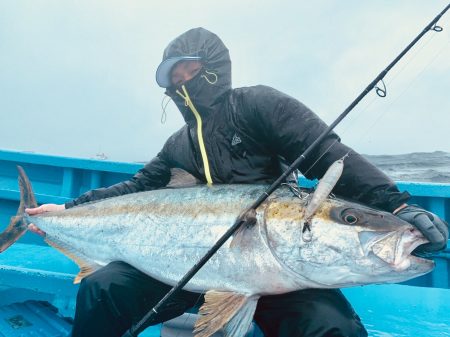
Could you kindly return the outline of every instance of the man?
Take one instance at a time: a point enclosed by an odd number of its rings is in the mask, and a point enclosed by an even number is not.
[[[279,162],[281,158],[288,163],[293,162],[327,127],[318,117],[299,101],[269,87],[261,86],[231,89],[231,63],[227,49],[218,37],[205,29],[197,28],[183,34],[170,43],[164,52],[163,60],[156,73],[157,82],[175,102],[187,123],[169,138],[160,153],[131,179],[110,187],[90,191],[65,205],[45,205],[27,212],[32,213],[71,207],[93,200],[164,187],[170,182],[170,168],[182,168],[204,183],[271,183],[281,174]],[[144,274],[123,262],[114,262],[82,280],[78,294],[73,337],[106,336],[120,336],[149,310],[169,291],[170,287]],[[324,140],[316,151],[300,168],[310,178],[320,178],[332,162],[348,154],[343,174],[333,192],[390,212],[396,212],[420,228],[431,242],[420,249],[432,251],[444,248],[448,237],[448,228],[438,217],[417,207],[407,206],[408,193],[400,193],[392,181],[358,154],[339,142],[337,135],[332,133]],[[266,336],[368,336],[361,321],[338,289],[309,289],[281,295],[261,297],[254,318]],[[160,322],[175,317],[201,301],[201,295],[184,291],[159,315]]]

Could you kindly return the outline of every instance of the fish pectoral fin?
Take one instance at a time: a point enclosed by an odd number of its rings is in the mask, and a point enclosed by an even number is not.
[[[247,231],[246,225],[245,224],[236,230],[236,231],[233,235],[229,247],[231,248],[235,248],[244,247],[245,245],[245,234]]]
[[[245,246],[245,237],[247,232],[257,223],[256,212],[254,209],[250,209],[245,213],[240,216],[240,217],[244,222],[236,231],[232,237],[232,241],[230,243],[230,248],[241,247]]]
[[[57,242],[57,240],[47,238],[45,240],[48,244],[62,253],[75,262],[80,268],[80,272],[76,276],[74,280],[74,284],[80,283],[83,278],[89,275],[102,267],[102,266],[86,258],[81,254],[71,247],[61,242]]]
[[[83,278],[91,274],[100,268],[101,267],[95,264],[90,264],[92,265],[86,265],[80,266],[80,271],[76,276],[73,283],[76,284],[80,283]]]
[[[194,331],[195,337],[209,337],[219,330],[223,328],[224,335],[230,337],[243,337],[247,332],[251,324],[259,296],[248,296],[232,292],[222,292],[212,290],[205,293],[205,302],[200,308],[199,313],[201,316],[196,322]]]

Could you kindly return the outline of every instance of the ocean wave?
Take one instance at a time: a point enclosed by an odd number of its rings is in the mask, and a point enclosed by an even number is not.
[[[450,153],[439,151],[433,152],[418,152],[406,154],[394,155],[364,155],[367,159],[394,180],[421,182],[446,183],[450,183]]]

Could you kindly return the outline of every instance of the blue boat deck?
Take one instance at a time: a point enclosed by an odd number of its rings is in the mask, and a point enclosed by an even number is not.
[[[72,261],[56,250],[48,246],[23,243],[16,243],[8,249],[8,254],[0,254],[0,318],[4,318],[1,308],[10,306],[14,304],[32,300],[48,302],[57,309],[60,316],[67,317],[73,317],[75,308],[75,298],[79,286],[72,283],[79,270],[78,266]],[[159,326],[148,329],[139,336],[159,336]],[[0,323],[0,337],[3,337],[1,327]],[[21,334],[11,334],[10,336],[22,336]],[[31,327],[24,326],[22,329],[31,329]],[[22,309],[17,307],[19,313]],[[16,328],[16,332],[18,333],[20,329]]]
[[[450,336],[450,252],[448,249],[436,259],[437,267],[432,273],[408,282],[408,284],[378,285],[344,289],[345,293],[368,329],[371,337],[404,336]],[[115,163],[90,160],[46,156],[8,151],[0,151],[0,220],[3,228],[7,225],[10,217],[16,213],[19,197],[16,164],[22,165],[30,176],[39,203],[55,202],[60,203],[70,199],[89,189],[109,185],[125,179],[140,168],[142,164]],[[28,232],[20,241],[12,246],[4,253],[0,255],[0,318],[4,320],[2,308],[12,310],[20,303],[32,300],[48,302],[58,309],[59,315],[66,317],[73,317],[77,287],[73,282],[73,278],[78,272],[78,268],[73,262],[57,251],[47,246],[41,237]],[[450,220],[450,185],[434,184],[399,183],[400,189],[406,189],[414,195],[413,202],[418,203],[445,218]],[[10,325],[16,327],[8,334],[0,327],[0,336],[29,336],[24,332],[31,328],[25,324],[18,327],[19,316],[9,319]],[[160,325],[146,330],[141,336],[160,336]],[[303,185],[310,183],[302,180]]]
[[[422,287],[395,284],[391,285],[378,285],[344,289],[344,292],[365,324],[372,337],[401,336],[450,336],[450,289]],[[75,295],[79,286],[73,284],[73,280],[79,268],[70,260],[57,251],[50,247],[28,244],[17,243],[8,249],[8,254],[0,254],[0,308],[14,303],[32,300],[49,302],[59,310],[59,314],[66,317],[73,317],[75,305]],[[140,335],[147,337],[159,336],[160,326],[150,328]]]

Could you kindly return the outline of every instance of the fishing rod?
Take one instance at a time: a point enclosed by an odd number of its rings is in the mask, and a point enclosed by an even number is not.
[[[381,97],[386,97],[386,90],[383,79],[386,75],[411,48],[429,31],[441,32],[444,29],[436,24],[450,7],[450,2],[442,12],[437,15],[419,34],[355,99],[338,117],[288,168],[258,199],[237,218],[235,222],[211,248],[183,277],[147,314],[138,322],[123,334],[122,337],[137,337],[138,333],[155,319],[160,309],[182,289],[208,261],[217,251],[239,228],[245,224],[249,224],[249,220],[246,216],[257,209],[280,185],[294,170],[298,168],[303,161],[307,158],[323,139],[329,135],[330,133],[368,93],[375,88],[377,94]],[[376,86],[380,81],[383,85],[383,89]]]

